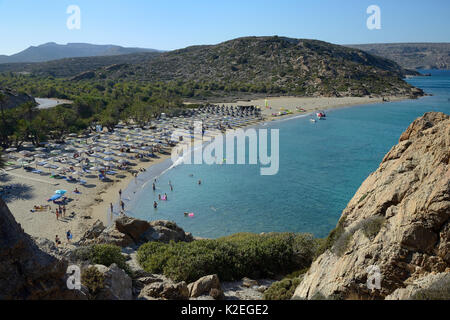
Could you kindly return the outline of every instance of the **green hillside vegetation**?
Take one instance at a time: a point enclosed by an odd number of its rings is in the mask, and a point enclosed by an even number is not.
[[[309,267],[312,261],[318,246],[318,241],[308,234],[278,233],[273,233],[262,235],[241,233],[230,236],[212,240],[198,240],[190,243],[174,242],[167,244],[156,242],[149,242],[141,246],[138,251],[138,261],[145,270],[152,273],[161,273],[176,281],[192,282],[203,276],[216,273],[222,281],[238,280],[245,276],[256,278],[267,277],[273,277],[280,274],[284,274]]]

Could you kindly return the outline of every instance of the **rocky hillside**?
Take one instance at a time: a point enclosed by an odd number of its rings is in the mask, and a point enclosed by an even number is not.
[[[78,299],[77,293],[66,289],[65,275],[67,268],[67,262],[58,259],[42,251],[31,238],[27,235],[16,221],[1,197],[0,200],[0,300],[15,299]]]
[[[75,58],[35,64],[16,64],[0,65],[0,71],[29,72],[36,75],[65,77],[73,80],[98,79],[151,81],[176,81],[194,83],[201,83],[203,88],[209,92],[217,94],[228,92],[287,94],[307,96],[319,95],[332,96],[398,95],[420,96],[424,94],[418,89],[413,88],[401,79],[407,75],[418,75],[417,72],[404,69],[394,62],[384,58],[374,56],[362,51],[315,40],[296,39],[276,37],[248,37],[235,39],[215,45],[195,46],[169,52],[157,53],[143,53],[112,57]]]
[[[27,102],[29,102],[36,103],[35,99],[29,95],[25,93],[21,93],[15,92],[6,88],[2,89],[1,87],[0,89],[0,104],[1,102],[3,108],[6,109],[10,109],[21,105]]]
[[[314,262],[295,292],[294,298],[302,298],[311,299],[318,296],[345,299],[403,299],[414,298],[418,295],[449,295],[450,285],[449,277],[450,265],[450,117],[442,113],[428,113],[412,123],[402,135],[398,144],[385,156],[378,169],[367,178],[343,212],[336,229],[332,232],[327,240],[327,250]],[[378,267],[381,274],[381,289],[368,290],[367,279],[372,279],[373,266]]]
[[[162,54],[153,59],[144,63],[125,66],[108,72],[99,71],[98,76],[110,78],[128,78],[149,81],[163,80],[202,81],[211,83],[211,90],[220,90],[228,86],[235,86],[237,91],[250,90],[265,92],[267,88],[275,86],[280,88],[280,93],[287,93],[303,95],[327,95],[338,96],[380,94],[409,94],[413,89],[400,78],[416,72],[406,70],[390,60],[373,56],[364,52],[316,40],[295,39],[280,37],[248,37],[231,40],[217,45],[203,46],[195,46]]]
[[[397,63],[404,68],[413,69],[450,69],[450,43],[395,43],[391,44],[373,44],[349,45],[349,47],[365,51],[371,54],[389,59]]]

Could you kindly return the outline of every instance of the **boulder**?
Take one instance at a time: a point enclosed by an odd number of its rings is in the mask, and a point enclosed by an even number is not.
[[[259,284],[258,281],[250,279],[251,278],[244,277],[242,280],[242,286],[249,288],[256,286],[260,285]]]
[[[198,297],[204,294],[209,294],[211,290],[212,289],[216,289],[222,291],[219,279],[216,273],[215,275],[211,275],[205,276],[192,283],[191,282],[188,286],[189,294],[190,297]]]
[[[177,242],[182,241],[189,242],[194,240],[190,233],[185,233],[183,229],[177,226],[174,222],[166,221],[157,221],[149,222],[125,216],[122,216],[116,220],[112,226],[105,229],[101,223],[97,222],[84,234],[79,243],[83,245],[98,244],[113,244],[122,247],[136,247],[143,243],[150,241],[159,241],[167,243],[172,240]]]
[[[106,228],[100,220],[97,220],[92,226],[92,227],[87,230],[84,235],[82,239],[83,240],[91,240],[97,238]]]
[[[433,112],[415,120],[401,136],[399,143],[390,150],[381,163],[378,169],[366,179],[344,210],[335,231],[338,236],[332,242],[332,246],[316,259],[295,292],[294,299],[310,299],[316,295],[340,297],[344,299],[383,299],[394,294],[397,289],[406,287],[410,284],[430,274],[448,272],[450,268],[449,260],[450,236],[450,116]],[[374,280],[375,274],[381,285],[373,288],[367,280]],[[392,297],[405,297],[401,290]]]
[[[143,234],[143,238],[147,241],[159,241],[167,243],[171,241],[179,242],[180,241],[189,242],[193,241],[192,234],[184,232],[184,230],[178,226],[173,222],[162,220],[157,221],[153,221],[149,223],[151,227]]]
[[[115,221],[115,228],[120,232],[129,236],[135,243],[139,243],[141,240],[141,236],[150,228],[150,224],[146,221],[132,218],[126,216],[122,216]]]
[[[175,283],[169,280],[166,280],[161,282],[154,282],[150,284],[145,286],[141,291],[139,295],[139,299],[151,300],[155,299],[170,300],[185,300],[189,298],[189,293],[188,288],[185,282]]]
[[[135,245],[135,243],[132,238],[128,235],[123,233],[116,229],[115,225],[114,225],[110,227],[109,227],[102,232],[97,238],[92,240],[90,243],[99,244],[113,244],[122,247],[126,247]]]
[[[104,288],[100,290],[96,297],[97,300],[132,300],[132,279],[128,276],[126,272],[119,268],[116,264],[112,264],[109,268],[103,265],[94,265],[95,268],[103,274],[104,278]]]
[[[418,299],[431,300],[437,298],[441,300],[450,300],[450,275],[449,271],[444,273],[434,274],[430,274],[414,281],[413,283],[404,288],[400,288],[396,290],[391,294],[386,297],[386,300],[413,300]]]

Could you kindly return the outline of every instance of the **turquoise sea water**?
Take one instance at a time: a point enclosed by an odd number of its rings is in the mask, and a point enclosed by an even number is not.
[[[383,157],[398,140],[401,134],[413,120],[429,111],[440,111],[450,114],[450,71],[423,71],[432,73],[432,77],[419,77],[407,80],[413,85],[421,88],[434,96],[400,102],[327,110],[327,120],[312,123],[305,117],[270,123],[262,128],[279,129],[280,139],[280,165],[278,174],[273,176],[260,176],[259,171],[260,167],[253,165],[181,165],[169,170],[158,177],[156,193],[152,189],[153,177],[168,167],[170,162],[154,167],[126,190],[126,206],[128,215],[147,220],[163,219],[172,220],[196,236],[214,238],[238,232],[307,232],[319,237],[326,236],[335,226],[343,210],[361,184],[378,166]],[[158,194],[168,193],[168,201],[160,201],[157,211],[153,207],[153,201],[158,199]],[[194,218],[185,217],[183,212],[194,212]],[[169,179],[175,190],[170,192]],[[200,178],[203,185],[196,184]]]

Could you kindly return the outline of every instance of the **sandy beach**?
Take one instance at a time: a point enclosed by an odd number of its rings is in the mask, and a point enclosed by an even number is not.
[[[88,182],[84,186],[61,180],[51,179],[49,171],[39,174],[27,172],[22,168],[4,171],[0,176],[0,182],[4,185],[13,186],[13,191],[3,197],[17,221],[30,236],[46,238],[53,241],[58,234],[64,245],[68,245],[65,235],[69,229],[73,235],[72,242],[79,240],[84,233],[95,221],[100,220],[107,226],[111,202],[115,206],[114,210],[118,213],[119,189],[123,190],[135,179],[130,172],[122,172],[107,182],[100,181],[96,175],[87,176],[83,178]],[[46,200],[59,189],[68,190],[66,195],[71,201],[66,207],[66,216],[56,220],[55,210],[57,206]],[[160,157],[148,162],[135,162],[134,170],[145,169],[157,163],[165,161],[171,155],[157,155]],[[32,212],[33,206],[51,205],[51,210]],[[79,194],[74,192],[75,188],[79,190]]]
[[[62,180],[51,179],[49,170],[41,174],[30,173],[21,168],[3,171],[0,177],[1,185],[13,185],[15,189],[3,197],[16,219],[27,233],[36,237],[43,237],[53,241],[57,234],[63,241],[63,245],[70,245],[65,238],[66,231],[71,230],[73,237],[73,241],[77,241],[95,221],[100,220],[107,226],[111,202],[118,213],[119,189],[125,190],[130,183],[135,179],[131,173],[122,171],[108,182],[100,181],[96,175],[86,176],[87,184],[83,186]],[[265,108],[265,99],[249,101],[240,101],[233,103],[223,103],[228,106],[245,105],[253,105],[260,106],[266,119],[276,119],[281,117],[273,117],[272,114],[283,110],[293,111],[289,116],[301,114],[295,107],[302,107],[306,112],[373,103],[382,103],[382,98],[357,97],[331,98],[320,97],[316,98],[280,97],[268,99],[269,108]],[[58,189],[68,190],[67,197],[73,200],[67,205],[66,216],[57,221],[54,211],[57,207],[47,200]],[[163,162],[170,157],[170,149],[168,154],[162,154],[148,162],[134,161],[134,171],[143,168],[147,169],[152,165]],[[30,212],[34,205],[46,205],[51,204],[51,210],[40,212]],[[406,99],[408,97],[389,97],[390,102]],[[73,193],[76,186],[81,193],[79,194]],[[254,125],[258,122],[253,121],[247,125]]]
[[[268,107],[266,107],[266,99],[259,99],[247,101],[238,101],[231,103],[219,103],[219,105],[231,106],[244,105],[244,106],[249,105],[259,106],[261,108],[263,115],[270,119],[277,118],[272,116],[272,114],[282,111],[289,111],[295,114],[300,114],[296,108],[303,108],[306,112],[310,112],[335,108],[346,107],[366,104],[383,103],[383,98],[374,98],[366,96],[367,97],[285,97],[276,97],[268,98],[267,101]],[[384,98],[390,101],[398,101],[408,99],[406,96],[391,96]]]

